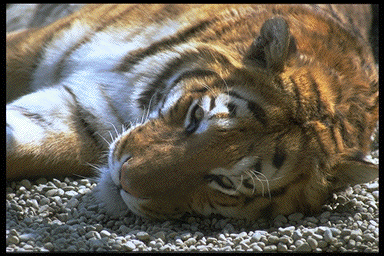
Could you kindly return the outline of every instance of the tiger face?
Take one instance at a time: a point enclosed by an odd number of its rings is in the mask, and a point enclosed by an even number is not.
[[[334,98],[327,90],[329,85],[342,86],[336,79],[325,78],[330,71],[314,63],[309,64],[300,60],[295,43],[288,31],[288,24],[281,17],[267,21],[261,29],[261,35],[252,45],[241,63],[229,59],[212,47],[200,48],[198,56],[208,55],[197,68],[175,70],[175,74],[169,75],[168,90],[163,97],[151,96],[155,107],[147,109],[148,119],[124,132],[110,145],[108,165],[104,170],[101,179],[100,197],[105,201],[122,201],[135,214],[156,219],[177,218],[188,211],[204,215],[216,213],[224,216],[254,220],[262,216],[268,217],[300,211],[307,212],[317,212],[331,192],[346,185],[344,172],[353,172],[361,178],[359,172],[367,172],[374,176],[377,170],[375,166],[359,158],[358,154],[345,157],[335,152],[341,150],[340,134],[334,131],[336,139],[328,145],[326,139],[330,134],[322,134],[323,142],[314,135],[327,127],[321,122],[312,119],[322,111],[327,111],[325,119],[332,120],[336,110],[332,102],[321,101],[312,91],[302,97],[317,99],[315,103],[297,99],[298,95],[289,95],[293,90],[300,90],[294,82],[314,83],[325,97]],[[271,27],[279,27],[280,42],[274,42],[264,35],[277,32],[271,31]],[[185,59],[194,61],[182,65],[192,67],[197,61],[185,55]],[[109,204],[109,208],[113,213],[117,208]],[[275,49],[268,45],[278,45]],[[333,151],[332,155],[323,151]]]
[[[109,157],[109,169],[113,182],[121,188],[121,197],[132,211],[141,215],[153,217],[175,215],[192,210],[205,214],[217,212],[230,217],[230,209],[228,213],[226,207],[232,208],[236,201],[259,196],[266,196],[277,188],[290,182],[293,178],[281,179],[285,175],[284,171],[278,174],[276,171],[280,169],[284,170],[294,159],[288,159],[284,149],[276,151],[276,132],[282,130],[288,120],[267,118],[269,111],[275,111],[283,116],[284,111],[279,111],[278,107],[265,109],[260,106],[262,99],[246,90],[242,90],[237,86],[242,80],[229,82],[220,78],[211,77],[207,79],[186,79],[178,83],[199,83],[199,87],[193,86],[194,90],[178,92],[176,88],[165,101],[165,106],[158,110],[157,117],[133,128],[123,134],[111,145]]]

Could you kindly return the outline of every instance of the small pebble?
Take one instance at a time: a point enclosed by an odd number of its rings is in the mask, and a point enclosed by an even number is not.
[[[136,247],[134,243],[130,241],[127,242],[122,244],[122,248],[125,250],[129,251],[133,251]]]
[[[309,244],[313,251],[314,250],[317,248],[318,244],[317,240],[313,239],[315,238],[310,237],[308,238],[306,239],[308,240],[306,240],[308,244]]]
[[[294,226],[288,226],[290,227],[283,228],[279,228],[278,230],[282,236],[283,235],[292,236],[293,232],[294,232],[295,228]]]
[[[277,251],[277,246],[275,245],[267,245],[269,246],[265,246],[263,250],[265,252],[273,252]]]
[[[326,229],[324,233],[324,240],[329,243],[333,241],[333,237],[332,232],[330,229]]]
[[[311,246],[307,243],[306,242],[302,244],[295,249],[296,252],[311,252],[312,249]]]
[[[30,181],[25,179],[24,179],[20,181],[20,185],[24,186],[26,190],[27,190],[31,189],[32,185]]]
[[[9,236],[7,240],[8,244],[19,244],[20,240],[18,236],[12,235],[10,236]]]
[[[257,231],[252,235],[251,240],[251,241],[256,242],[260,241],[261,237],[263,237],[266,232],[264,231]]]
[[[268,237],[268,242],[271,244],[275,244],[279,241],[279,237],[277,236],[272,236],[274,235]]]
[[[295,213],[288,216],[288,219],[291,221],[296,221],[296,222],[300,220],[304,217],[304,214],[303,214],[299,212],[297,213]]]
[[[287,252],[288,250],[288,249],[287,245],[281,242],[280,241],[277,245],[277,251],[280,252]]]
[[[144,241],[148,241],[150,238],[150,236],[147,232],[141,231],[137,233],[136,236],[139,240]]]
[[[73,197],[67,202],[66,207],[69,208],[76,208],[78,206],[79,202],[79,200],[74,197]]]

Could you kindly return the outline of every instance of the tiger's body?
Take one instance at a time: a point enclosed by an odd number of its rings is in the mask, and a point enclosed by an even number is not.
[[[370,6],[254,5],[89,5],[77,12],[46,27],[15,32],[7,36],[7,142],[7,179],[44,175],[93,175],[92,165],[101,165],[97,197],[106,204],[109,211],[116,214],[127,208],[137,214],[153,218],[177,218],[187,211],[202,214],[220,213],[224,216],[253,220],[263,215],[274,216],[298,211],[317,212],[330,193],[347,185],[368,182],[378,176],[378,167],[362,159],[370,150],[370,138],[378,118],[378,76],[368,39],[370,20]]]

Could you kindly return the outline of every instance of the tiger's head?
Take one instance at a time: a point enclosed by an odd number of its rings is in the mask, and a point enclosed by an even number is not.
[[[119,136],[110,146],[108,165],[104,169],[100,179],[100,196],[112,213],[127,207],[136,214],[156,219],[177,218],[189,211],[205,215],[216,213],[229,217],[253,220],[261,216],[273,216],[292,213],[296,211],[309,212],[318,211],[331,192],[351,184],[367,182],[377,177],[377,167],[362,160],[369,147],[369,139],[378,114],[363,112],[368,124],[360,136],[356,135],[346,107],[350,96],[347,92],[340,101],[335,94],[334,89],[341,90],[347,86],[353,87],[353,79],[359,80],[359,90],[365,95],[369,93],[369,84],[360,73],[356,72],[353,77],[341,78],[332,74],[329,68],[315,61],[309,62],[301,57],[296,41],[290,33],[286,20],[274,17],[264,23],[257,38],[243,53],[241,59],[217,47],[199,44],[185,54],[173,71],[163,76],[166,85],[161,93],[148,90],[140,93],[150,95],[146,100],[148,119],[144,122],[133,126]],[[372,101],[368,98],[363,98],[368,104]]]

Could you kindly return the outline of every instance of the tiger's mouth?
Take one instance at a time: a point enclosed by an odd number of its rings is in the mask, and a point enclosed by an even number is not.
[[[131,158],[131,156],[125,156],[119,161],[115,159],[109,162],[108,174],[112,180],[112,184],[109,186],[113,186],[112,190],[117,190],[114,198],[110,198],[107,200],[116,200],[115,204],[124,204],[130,211],[139,216],[146,217],[146,214],[142,211],[141,206],[149,202],[152,199],[149,197],[144,197],[139,195],[133,190],[128,186],[122,186],[127,183],[122,181],[122,169],[124,165],[129,165],[129,161]],[[112,212],[115,209],[111,209]]]
[[[114,161],[114,163],[110,164],[110,170],[112,179],[117,187],[120,189],[120,193],[123,199],[131,201],[132,199],[143,200],[148,200],[151,198],[147,196],[142,196],[132,189],[129,185],[129,181],[122,175],[123,171],[123,168],[128,169],[129,169],[129,162],[132,158],[131,154],[123,157],[121,161]]]
[[[119,172],[120,177],[119,181],[120,181],[121,192],[138,199],[141,200],[147,200],[151,199],[151,197],[140,195],[137,191],[133,190],[127,183],[129,182],[124,178],[125,177],[121,175],[123,167],[128,169],[128,166],[129,164],[127,160],[121,167]],[[124,200],[124,197],[123,198]]]

